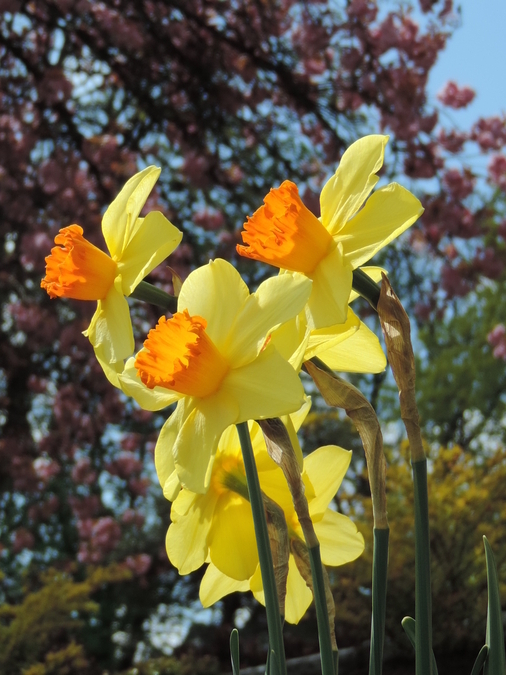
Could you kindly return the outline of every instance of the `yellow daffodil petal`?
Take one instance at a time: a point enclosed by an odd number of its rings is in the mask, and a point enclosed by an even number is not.
[[[410,192],[396,183],[392,183],[374,192],[360,211],[340,230],[339,237],[342,241],[345,262],[355,269],[366,262],[385,246],[407,229],[423,212],[423,208],[419,200]]]
[[[341,229],[353,215],[357,213],[379,179],[376,174],[383,165],[384,151],[389,136],[377,135],[370,135],[356,141],[346,150],[334,175],[327,182],[321,193],[320,199],[322,223],[331,235],[342,234]]]
[[[347,317],[348,300],[352,285],[352,266],[343,259],[340,243],[333,251],[320,262],[312,276],[313,282],[313,289],[306,310],[308,324],[311,329],[317,329],[345,322]]]
[[[171,562],[178,570],[180,574],[188,574],[203,565],[207,556],[208,549],[206,533],[210,531],[217,499],[217,495],[211,492],[205,495],[199,495],[186,515],[182,517],[174,514],[173,521],[168,530],[166,540],[166,547],[168,556]]]
[[[360,269],[376,283],[380,282],[382,278],[382,273],[388,276],[387,270],[381,267],[373,266],[362,266]],[[350,294],[349,303],[355,300],[359,295],[353,288]]]
[[[233,422],[238,423],[252,419],[260,419],[284,415],[299,409],[304,402],[304,391],[298,376],[291,366],[280,356],[274,348],[267,347],[255,361],[237,369],[231,370],[225,377],[220,389],[230,397],[239,408],[238,417]]]
[[[277,350],[290,364],[297,372],[299,371],[306,352],[307,345],[310,338],[310,329],[308,328],[305,315],[302,313],[296,317],[284,323],[273,332],[270,337],[270,342]]]
[[[221,259],[216,259],[197,269],[188,276],[183,285],[178,300],[178,311],[188,310],[191,316],[199,315],[207,320],[206,331],[217,348],[221,349],[238,314],[249,296],[249,290],[239,273],[230,263]]]
[[[346,372],[367,373],[378,373],[383,371],[387,364],[386,358],[377,336],[369,329],[365,323],[360,322],[359,329],[345,341],[319,351],[318,356],[327,366],[333,370]]]
[[[201,602],[204,607],[210,606],[226,595],[236,591],[243,592],[249,590],[249,580],[239,581],[226,576],[221,572],[211,563],[208,567],[201,581],[199,596]]]
[[[317,486],[317,492],[315,497],[310,501],[309,506],[311,517],[323,514],[336,493],[345,475],[351,461],[352,453],[337,446],[333,445],[321,447],[308,455],[305,459],[304,465],[306,474],[313,486]]]
[[[188,490],[181,490],[171,505],[171,519],[176,521],[175,515],[180,516],[185,516],[203,496],[192,492]]]
[[[346,322],[325,328],[315,330],[311,332],[304,355],[304,359],[308,360],[314,356],[346,341],[359,330],[361,322],[352,310],[348,307],[347,317]]]
[[[178,402],[176,409],[166,421],[160,431],[155,448],[154,457],[156,471],[165,497],[171,501],[175,500],[179,492],[180,486],[177,476],[174,455],[174,449],[178,436],[180,428],[194,409],[194,403],[192,399],[188,400],[183,399]]]
[[[120,364],[122,369],[123,361],[132,354],[134,349],[134,340],[128,304],[122,292],[122,280],[119,274],[104,300],[98,300],[96,311],[87,330],[82,333],[88,337],[94,348],[97,358],[102,365]]]
[[[260,478],[262,491],[272,499],[277,505],[283,509],[285,515],[294,513],[293,501],[285,478],[281,469],[277,467],[273,470],[266,470],[261,472]],[[272,460],[272,464],[276,466]]]
[[[182,233],[159,212],[149,212],[146,217],[138,220],[138,229],[126,246],[117,267],[123,278],[123,290],[125,295],[129,296],[135,288],[153,269],[173,252],[182,239]]]
[[[137,218],[160,174],[161,168],[150,166],[130,178],[106,211],[102,220],[102,231],[111,256],[117,261],[121,259],[123,252],[134,235],[138,226]]]
[[[338,566],[352,561],[361,555],[364,549],[364,540],[362,534],[358,532],[356,527],[352,520],[346,516],[337,512],[327,509],[322,519],[315,523],[315,529],[320,545],[322,561],[325,565],[334,566]]]
[[[286,621],[293,624],[297,624],[303,617],[310,605],[313,599],[313,595],[311,591],[307,586],[305,582],[297,568],[293,555],[290,555],[289,562],[289,571],[287,581],[287,592],[285,604],[285,617]]]
[[[180,428],[173,450],[176,469],[181,484],[188,489],[197,493],[204,493],[209,484],[214,457],[217,449],[219,440],[224,430],[231,424],[237,422],[240,406],[235,399],[236,394],[234,390],[231,395],[222,387],[217,393],[204,399],[190,398],[194,407]]]
[[[135,366],[135,358],[131,357],[126,363],[123,371],[119,377],[120,387],[124,393],[133,398],[144,410],[157,411],[179,400],[184,395],[162,387],[156,387],[149,389],[143,384],[138,374],[138,370]]]
[[[234,368],[244,365],[256,357],[264,345],[266,336],[278,326],[301,312],[308,301],[311,291],[312,281],[300,273],[292,273],[272,277],[261,284],[255,293],[251,294],[247,299],[242,309],[237,315],[236,320],[223,349]]]
[[[209,550],[212,563],[221,571],[229,577],[239,580],[247,580],[253,575],[258,563],[258,557],[251,506],[244,498],[231,492],[226,492],[219,497],[209,534]]]

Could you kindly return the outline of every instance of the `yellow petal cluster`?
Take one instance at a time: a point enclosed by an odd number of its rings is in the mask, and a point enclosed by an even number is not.
[[[168,530],[166,543],[169,558],[182,574],[189,573],[207,562],[208,566],[201,583],[200,598],[206,608],[228,593],[251,590],[259,602],[264,602],[263,589],[256,547],[251,509],[247,496],[246,480],[238,436],[235,427],[230,427],[223,433],[213,467],[208,491],[202,495],[183,489],[173,503],[171,511],[172,523]],[[323,564],[333,566],[342,565],[355,559],[363,552],[364,540],[350,519],[328,507],[348,470],[351,453],[336,446],[325,446],[310,454],[303,462],[303,478],[311,516],[320,543]],[[286,519],[290,540],[304,541],[302,531],[295,512],[288,487],[282,472],[268,455],[261,430],[256,423],[250,423],[250,430],[261,489],[282,508]],[[311,603],[312,595],[298,570],[294,557],[290,554],[285,611],[287,622],[298,623]]]
[[[213,459],[222,433],[228,426],[249,420],[280,416],[297,410],[303,402],[303,387],[295,370],[270,343],[270,333],[302,311],[311,291],[311,281],[302,275],[278,276],[264,281],[252,295],[236,269],[228,262],[217,259],[191,273],[183,284],[178,299],[178,313],[171,319],[162,318],[137,356],[128,360],[124,371],[119,377],[121,388],[145,409],[158,410],[177,402],[177,408],[162,427],[155,450],[155,462],[158,476],[166,497],[173,500],[181,484],[196,493],[204,493],[209,485]],[[197,332],[202,332],[206,336],[195,339]]]
[[[118,375],[123,369],[124,361],[134,352],[134,340],[128,304],[126,299],[143,279],[161,262],[172,253],[181,241],[182,233],[159,212],[151,212],[143,219],[139,215],[160,173],[160,168],[149,166],[131,178],[105,212],[102,221],[102,232],[110,255],[99,249],[84,238],[82,228],[76,224],[62,229],[55,239],[57,245],[46,259],[46,275],[41,284],[52,298],[61,297],[97,301],[97,308],[84,335],[88,337],[94,349],[96,356],[106,375],[113,385],[119,386]]]
[[[241,255],[268,263],[289,274],[297,272],[307,275],[313,282],[312,292],[306,309],[308,326],[315,329],[329,327],[347,321],[347,306],[352,284],[352,272],[368,260],[416,221],[423,211],[420,201],[411,193],[397,183],[391,183],[377,190],[369,196],[379,179],[377,174],[383,164],[385,147],[389,136],[371,135],[358,140],[346,150],[334,175],[327,181],[320,195],[321,218],[317,219],[302,203],[295,185],[289,181],[270,191],[261,207],[246,221],[242,235],[245,246],[238,246],[237,250]]]

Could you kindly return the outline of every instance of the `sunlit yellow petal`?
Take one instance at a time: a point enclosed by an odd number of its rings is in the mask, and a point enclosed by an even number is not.
[[[376,174],[383,164],[384,150],[388,140],[388,136],[376,135],[370,135],[356,141],[345,152],[336,171],[323,188],[320,199],[321,209],[321,221],[331,235],[342,234],[341,229],[347,222],[360,208],[379,179]]]
[[[178,300],[178,311],[182,312],[185,308],[192,316],[197,315],[207,319],[207,333],[217,348],[221,349],[226,340],[237,315],[249,297],[249,289],[235,268],[229,263],[221,259],[216,259],[192,272],[184,282]]]
[[[313,287],[306,311],[310,328],[317,329],[345,322],[347,317],[348,301],[352,285],[352,267],[344,261],[339,244],[318,266],[312,276],[313,280]]]
[[[258,563],[258,557],[251,506],[244,498],[231,492],[222,494],[217,504],[209,534],[209,550],[212,563],[222,572],[232,578],[239,580],[248,580],[254,572]]]
[[[197,569],[205,562],[208,550],[207,537],[213,521],[213,515],[217,499],[217,495],[211,492],[205,495],[198,495],[193,506],[184,517],[175,513],[172,515],[173,521],[168,530],[166,540],[166,545],[168,556],[171,562],[178,570],[180,574],[188,574]]]
[[[348,306],[346,322],[312,331],[310,335],[304,356],[304,360],[308,360],[314,356],[346,341],[359,330],[360,325],[360,321],[353,311]]]
[[[221,390],[216,394],[203,399],[191,399],[194,407],[180,428],[173,450],[176,468],[181,485],[196,493],[204,493],[209,485],[213,461],[221,434],[231,424],[236,422],[239,412],[239,406],[233,395],[229,395],[226,391]]]
[[[134,348],[134,340],[128,303],[123,294],[121,276],[118,276],[105,298],[97,302],[97,309],[87,330],[82,333],[88,337],[96,352],[100,362],[108,364],[119,363],[123,366],[123,360],[132,355]]]
[[[346,340],[330,348],[318,351],[318,357],[333,370],[345,372],[370,373],[380,373],[386,368],[386,358],[378,338],[364,323],[360,322],[359,329]]]
[[[310,338],[310,330],[307,325],[307,320],[303,312],[296,317],[284,323],[271,334],[270,338],[270,342],[285,359],[290,362],[295,371],[299,371],[305,354],[307,345]]]
[[[223,349],[233,367],[239,367],[249,362],[256,357],[264,345],[266,336],[279,325],[295,316],[302,311],[310,295],[312,284],[311,280],[298,273],[290,273],[272,277],[261,284],[256,292],[249,296],[237,316]]]
[[[175,515],[180,516],[185,516],[203,496],[192,492],[188,490],[182,489],[173,502],[171,506],[171,519],[175,521]]]
[[[174,449],[180,428],[194,409],[194,403],[192,399],[188,400],[183,399],[179,401],[175,410],[162,427],[157,440],[154,453],[155,468],[165,497],[173,502],[179,491],[179,481],[176,476],[176,470],[174,456]]]
[[[355,269],[366,262],[381,249],[407,229],[423,213],[423,208],[419,200],[410,192],[396,183],[392,183],[374,192],[362,209],[340,231],[343,241],[344,260]]]
[[[316,516],[323,513],[332,499],[335,495],[345,475],[351,460],[352,452],[333,445],[320,447],[305,458],[304,468],[307,475],[310,481],[315,488],[317,494],[310,502],[309,506],[311,517]]]
[[[118,269],[123,279],[123,291],[126,296],[130,295],[138,284],[160,263],[168,257],[180,243],[183,234],[159,212],[151,212],[143,219],[138,219],[139,225],[137,231],[124,250],[118,265]]]
[[[238,418],[232,422],[237,423],[253,419],[259,419],[284,415],[299,409],[304,402],[304,391],[298,376],[290,365],[278,354],[274,348],[267,347],[255,361],[240,368],[230,371],[224,379],[220,389],[234,400],[239,409]]]
[[[138,374],[138,370],[135,366],[135,358],[133,357],[126,362],[125,367],[119,378],[121,388],[125,394],[134,398],[141,408],[146,410],[157,411],[179,400],[184,395],[162,387],[156,387],[149,389],[143,384]]]
[[[129,179],[120,192],[105,212],[102,221],[102,231],[111,256],[116,260],[120,260],[124,250],[135,233],[138,223],[136,223],[137,218],[160,174],[161,169],[153,166],[149,166]]]
[[[213,565],[209,564],[201,582],[199,594],[200,601],[205,608],[210,606],[226,595],[236,591],[243,592],[249,590],[249,580],[239,581],[229,578],[221,572]]]
[[[354,560],[361,555],[364,549],[364,540],[362,534],[358,532],[354,523],[346,516],[331,510],[327,509],[323,518],[315,524],[315,529],[320,545],[322,561],[325,565],[336,566],[341,565]]]
[[[297,624],[303,617],[310,605],[313,599],[313,595],[311,591],[307,586],[305,582],[297,568],[293,555],[290,555],[289,564],[289,572],[287,580],[287,594],[285,604],[285,617],[286,621],[293,624]]]

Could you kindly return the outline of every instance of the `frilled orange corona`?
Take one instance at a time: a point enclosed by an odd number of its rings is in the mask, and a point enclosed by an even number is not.
[[[322,224],[301,201],[296,185],[287,179],[277,188],[272,188],[264,200],[264,204],[252,216],[247,218],[242,234],[243,242],[249,246],[237,246],[237,251],[243,256],[258,260],[287,270],[300,272],[310,276],[320,262],[329,252],[333,245],[333,239]]]
[[[206,333],[207,321],[199,316],[191,316],[186,309],[173,315],[171,319],[161,317],[156,327],[150,331],[144,345],[145,349],[139,352],[135,361],[135,366],[143,383],[152,390],[156,385],[182,394],[204,398],[214,393],[219,387],[230,367]]]
[[[83,229],[79,226],[74,224],[60,230],[55,239],[56,246],[51,250],[51,254],[45,258],[46,264],[46,276],[41,282],[41,287],[45,289],[51,298],[64,297],[82,300],[100,300],[105,298],[111,287],[117,274],[117,263],[106,254],[83,237]]]

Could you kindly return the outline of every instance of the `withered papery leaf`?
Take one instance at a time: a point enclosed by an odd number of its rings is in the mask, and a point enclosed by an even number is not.
[[[266,419],[257,421],[263,431],[267,449],[270,456],[273,460],[282,470],[288,485],[292,498],[297,516],[303,531],[306,543],[310,548],[319,544],[309,513],[309,508],[305,493],[301,470],[294,451],[287,429],[279,418]]]
[[[313,379],[324,399],[328,405],[343,409],[353,422],[361,438],[366,457],[372,500],[374,528],[388,529],[386,502],[386,463],[383,451],[383,438],[379,422],[372,406],[358,389],[348,382],[338,376],[328,368],[318,358],[314,358],[304,364],[305,369]]]
[[[382,284],[377,309],[386,344],[388,359],[398,387],[401,413],[401,417],[407,432],[413,462],[425,459],[425,454],[420,430],[419,415],[415,397],[415,385],[416,375],[414,355],[410,335],[410,323],[409,318],[386,276],[382,273]]]

